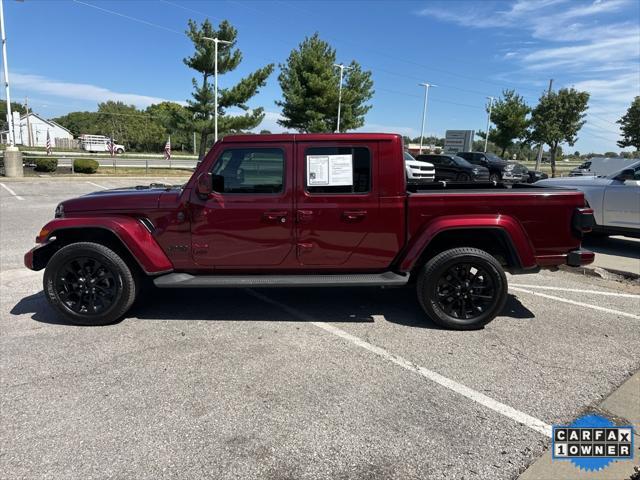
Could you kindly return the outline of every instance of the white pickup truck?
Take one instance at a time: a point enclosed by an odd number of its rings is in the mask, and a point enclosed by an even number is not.
[[[593,229],[594,232],[607,235],[622,235],[640,238],[640,161],[636,161],[607,176],[597,177],[578,176],[539,180],[535,185],[576,189],[583,192],[589,207],[593,209],[596,225]]]

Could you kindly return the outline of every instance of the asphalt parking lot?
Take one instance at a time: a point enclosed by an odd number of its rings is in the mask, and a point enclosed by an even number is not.
[[[113,478],[420,479],[514,479],[549,447],[549,425],[568,422],[599,403],[640,367],[640,286],[560,271],[510,278],[510,296],[503,314],[479,332],[442,331],[424,317],[412,289],[311,289],[165,290],[136,305],[128,318],[113,327],[87,328],[63,324],[48,307],[41,288],[42,273],[27,271],[21,259],[60,200],[99,189],[142,183],[131,179],[100,178],[88,180],[35,179],[1,182],[0,195],[0,437],[4,446],[0,459],[0,478]]]

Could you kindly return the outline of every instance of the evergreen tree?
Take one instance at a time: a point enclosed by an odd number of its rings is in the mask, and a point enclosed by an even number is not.
[[[184,63],[201,74],[201,80],[192,79],[194,90],[187,108],[191,114],[190,118],[182,119],[187,130],[200,132],[199,159],[203,158],[206,152],[208,136],[214,132],[214,110],[215,106],[214,87],[214,42],[204,38],[218,38],[232,43],[218,45],[218,75],[222,75],[237,68],[242,59],[242,54],[236,47],[237,30],[226,20],[221,22],[216,30],[207,18],[200,26],[194,20],[189,20],[189,28],[186,33],[193,43],[195,50],[193,55],[184,59]],[[268,77],[273,71],[272,63],[248,75],[230,88],[219,88],[218,109],[218,127],[219,135],[253,129],[259,125],[264,117],[263,108],[250,109],[247,103],[265,84]],[[246,112],[242,115],[227,115],[227,109],[236,107]]]
[[[640,151],[640,96],[636,96],[627,111],[626,114],[617,121],[621,126],[622,134],[622,139],[616,143],[618,146],[623,148],[632,146],[638,151]]]
[[[336,52],[328,43],[320,39],[317,33],[310,38],[306,38],[297,49],[292,50],[285,64],[280,64],[281,72],[278,78],[283,94],[283,101],[276,101],[276,105],[282,107],[282,119],[277,122],[287,128],[292,128],[302,132],[331,132],[336,131],[339,94],[339,69],[334,66],[336,62]],[[365,103],[372,98],[374,92],[371,72],[363,70],[357,62],[352,61],[344,71],[340,120],[340,131],[347,131],[363,126],[365,114],[372,108]]]

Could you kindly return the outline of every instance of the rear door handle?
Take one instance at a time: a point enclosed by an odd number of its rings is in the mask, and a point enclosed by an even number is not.
[[[263,218],[267,220],[272,222],[276,222],[285,223],[288,215],[288,211],[268,211],[263,214]]]
[[[342,215],[345,220],[353,221],[355,220],[359,220],[365,218],[367,214],[367,210],[356,210],[352,211],[344,211]]]

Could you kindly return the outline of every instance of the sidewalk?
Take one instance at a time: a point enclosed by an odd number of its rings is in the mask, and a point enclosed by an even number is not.
[[[587,237],[583,243],[584,248],[594,251],[596,255],[594,263],[588,266],[588,268],[602,268],[616,273],[631,274],[636,277],[640,277],[640,239],[620,236],[613,236],[608,238],[591,238]]]
[[[588,472],[578,469],[571,461],[557,460],[553,461],[550,449],[534,463],[520,476],[518,480],[629,480],[634,473],[634,466],[640,465],[640,404],[640,371],[631,376],[621,387],[616,390],[600,404],[599,408],[594,409],[593,413],[616,419],[615,424],[632,424],[634,428],[634,448],[635,452],[633,461],[615,461],[603,470],[596,472]]]

